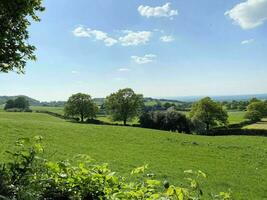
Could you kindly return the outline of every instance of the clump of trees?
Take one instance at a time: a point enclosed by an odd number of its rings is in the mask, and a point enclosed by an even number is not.
[[[64,110],[66,116],[69,117],[77,118],[82,122],[84,122],[85,119],[94,119],[98,110],[98,108],[97,106],[92,99],[90,95],[81,93],[76,93],[78,94],[75,94],[70,97],[65,105]]]
[[[126,89],[121,89],[115,93],[113,93],[107,97],[106,96],[105,106],[106,110],[111,116],[114,121],[122,121],[125,126],[129,120],[131,120],[141,114],[144,104],[143,95],[139,94],[136,94],[133,90],[129,88],[124,88]]]
[[[43,11],[42,0],[1,0],[0,3],[0,72],[15,71],[19,73],[23,73],[25,65],[27,60],[35,60],[36,58],[34,54],[35,47],[28,43],[29,34],[27,30],[32,21],[40,21],[40,18],[35,14],[39,11]]]
[[[149,128],[162,130],[173,131],[177,131],[181,133],[183,132],[186,133],[190,133],[191,131],[191,123],[189,119],[183,114],[173,109],[169,109],[171,110],[163,111],[155,111],[145,112],[141,115],[139,120],[140,124],[141,127],[145,128]]]
[[[240,101],[234,100],[232,101],[223,101],[222,104],[227,110],[235,110],[242,111],[246,110],[247,106],[249,105],[249,101]]]
[[[226,110],[224,110],[221,104],[212,100],[211,98],[207,97],[202,99],[194,104],[193,104],[191,112],[190,111],[190,116],[195,129],[195,132],[200,133],[204,133],[208,134],[211,129],[212,128],[219,125],[224,125],[224,126],[228,124],[228,115]]]
[[[262,118],[267,117],[267,102],[255,99],[252,101],[250,101],[250,103],[248,107],[247,106],[247,111],[245,117],[246,118],[253,122],[256,122],[261,121]]]
[[[9,111],[30,111],[29,106],[29,102],[26,98],[21,96],[22,97],[19,97],[13,100],[13,99],[8,100],[5,105],[4,110]]]

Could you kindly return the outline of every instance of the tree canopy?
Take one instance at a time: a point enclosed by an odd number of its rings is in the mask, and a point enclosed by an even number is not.
[[[117,92],[112,94],[106,98],[105,105],[106,108],[109,113],[114,121],[123,121],[124,125],[126,125],[128,120],[130,120],[137,116],[139,114],[140,114],[142,109],[144,105],[143,95],[139,94],[136,94],[133,90],[129,88],[124,88],[126,89],[122,89]]]
[[[226,111],[223,108],[221,104],[214,101],[211,98],[207,97],[205,98],[204,98],[194,104],[190,113],[190,117],[194,120],[198,120],[200,122],[205,124],[206,126],[206,131],[208,132],[212,126],[215,126],[221,124],[226,125],[228,122],[228,115]]]
[[[83,122],[85,118],[89,118],[91,119],[96,117],[96,115],[98,108],[96,104],[93,101],[90,95],[79,93],[72,95],[68,100],[65,106],[64,111],[66,116],[77,117],[79,117],[82,123]]]
[[[28,110],[29,108],[29,102],[25,97],[21,96],[13,100],[13,99],[8,100],[5,104],[5,105],[4,109],[6,110],[15,108],[23,110]]]
[[[245,117],[246,118],[254,122],[260,121],[263,117],[267,117],[267,103],[263,101],[258,100],[256,101],[251,101],[251,102],[247,108],[247,111]]]
[[[35,14],[39,11],[43,11],[42,0],[1,0],[0,3],[0,72],[4,72],[15,71],[19,73],[23,73],[27,60],[34,60],[37,58],[34,54],[35,47],[28,43],[29,34],[27,30],[32,21],[40,21],[40,18]]]

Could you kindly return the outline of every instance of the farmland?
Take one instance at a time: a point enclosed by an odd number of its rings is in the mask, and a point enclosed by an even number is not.
[[[266,182],[267,168],[266,169],[267,162],[266,158],[267,152],[267,137],[261,137],[234,136],[220,137],[210,137],[180,134],[154,130],[129,127],[107,126],[80,124],[68,122],[45,114],[31,113],[12,113],[0,112],[0,138],[2,142],[0,149],[0,157],[2,161],[9,159],[4,152],[13,148],[13,144],[16,139],[20,137],[32,137],[36,135],[42,135],[44,138],[44,144],[46,147],[45,155],[54,160],[66,159],[78,154],[88,154],[98,161],[109,163],[112,169],[123,175],[127,175],[132,168],[145,164],[149,164],[149,169],[156,174],[159,179],[163,180],[167,179],[172,183],[178,183],[183,182],[183,171],[189,169],[199,169],[207,173],[208,178],[204,183],[204,190],[217,192],[232,189],[235,199],[262,199],[267,198]]]
[[[260,122],[258,122],[254,124],[249,125],[244,127],[246,129],[260,129],[267,130],[267,119],[265,118]]]

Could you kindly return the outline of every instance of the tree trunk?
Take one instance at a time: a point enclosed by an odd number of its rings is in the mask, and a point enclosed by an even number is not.
[[[206,125],[206,129],[208,135],[210,128],[210,124],[208,123]]]
[[[81,122],[84,122],[84,116],[85,115],[81,114]]]
[[[127,119],[124,119],[123,122],[124,126],[128,125],[127,124]]]

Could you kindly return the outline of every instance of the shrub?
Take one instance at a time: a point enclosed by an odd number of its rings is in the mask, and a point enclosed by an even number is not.
[[[32,146],[29,139],[21,139],[16,144],[17,150],[14,152],[9,152],[12,157],[12,162],[5,164],[0,167],[0,199],[9,200],[66,200],[70,199],[75,200],[93,200],[104,199],[108,200],[131,199],[141,199],[154,200],[159,199],[172,200],[203,199],[203,192],[198,181],[202,178],[206,178],[206,175],[200,171],[195,172],[191,170],[185,171],[187,183],[182,187],[171,185],[166,181],[164,183],[154,179],[152,174],[146,174],[147,166],[138,167],[131,172],[130,180],[117,175],[109,169],[107,164],[100,165],[95,163],[89,156],[79,156],[70,161],[53,162],[41,158],[39,154],[43,152],[43,148],[40,142],[42,137],[35,137],[35,142]],[[211,199],[223,199],[228,200],[232,198],[229,193],[221,193],[218,195],[211,195]]]
[[[190,133],[190,129],[191,125],[190,120],[187,119],[185,115],[177,111],[173,110],[170,110],[166,111],[161,111],[145,112],[141,115],[139,120],[140,124],[141,127],[148,128],[158,129],[162,130],[175,131],[181,132]]]

